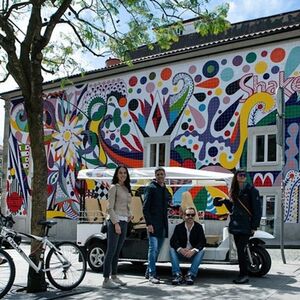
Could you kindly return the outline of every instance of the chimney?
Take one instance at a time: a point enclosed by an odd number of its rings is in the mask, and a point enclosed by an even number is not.
[[[114,58],[110,57],[105,61],[106,67],[111,67],[113,66],[121,63],[121,60],[117,58]]]

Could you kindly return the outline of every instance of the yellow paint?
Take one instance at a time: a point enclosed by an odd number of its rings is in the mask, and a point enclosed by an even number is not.
[[[228,195],[219,189],[215,187],[209,186],[206,187],[206,188],[208,192],[211,196],[212,198],[219,197],[224,198],[228,198]],[[223,205],[219,207],[216,207],[217,212],[216,214],[222,215],[228,213],[228,211],[225,206],[226,205]]]
[[[17,121],[16,123],[11,117],[10,120],[11,127],[18,131],[20,130],[19,126],[17,125]]]
[[[241,157],[245,142],[248,136],[248,121],[249,115],[253,107],[259,103],[264,104],[263,112],[267,112],[273,108],[275,104],[274,98],[268,93],[264,92],[260,92],[252,95],[247,99],[242,108],[240,114],[240,142],[239,146],[237,150],[234,154],[229,154],[233,156],[233,159],[231,160],[228,159],[228,155],[225,151],[220,154],[220,165],[227,169],[232,169],[237,166],[239,161]]]
[[[224,91],[220,88],[217,88],[215,91],[215,95],[220,96],[223,92]]]
[[[87,189],[88,190],[93,190],[95,187],[95,181],[93,180],[84,180],[86,181]]]
[[[99,160],[102,164],[106,165],[107,161],[107,157],[105,152],[99,140]],[[99,121],[92,121],[90,125],[90,130],[95,133],[98,137],[98,130],[100,123],[102,119]]]
[[[182,195],[181,208],[183,212],[188,208],[191,207],[197,212],[197,210],[193,200],[192,196],[190,192],[186,191],[187,192],[183,192]],[[199,218],[198,214],[196,214],[195,219],[195,221],[199,222]]]
[[[47,219],[51,219],[57,217],[66,217],[66,216],[65,212],[59,211],[47,211],[46,213],[46,217]]]
[[[66,142],[67,142],[71,139],[72,135],[72,133],[68,130],[64,132],[63,137]]]
[[[261,74],[265,73],[265,70],[266,72],[268,66],[266,62],[262,61],[258,62],[255,66],[255,69],[256,73]]]
[[[188,109],[185,110],[185,115],[188,116],[190,115],[190,110]]]

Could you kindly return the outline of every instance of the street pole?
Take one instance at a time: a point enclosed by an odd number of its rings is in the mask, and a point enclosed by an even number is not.
[[[281,190],[281,204],[280,217],[281,221],[280,226],[280,243],[281,255],[283,263],[286,264],[284,249],[284,212],[285,204],[284,181],[284,177],[285,155],[285,110],[284,91],[283,87],[278,87],[276,94],[277,113],[276,117],[277,133],[276,138],[277,136],[277,143],[281,148],[281,167],[282,171]]]

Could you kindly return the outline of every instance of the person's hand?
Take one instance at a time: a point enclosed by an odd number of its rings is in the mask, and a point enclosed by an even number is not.
[[[154,233],[154,229],[152,225],[148,225],[147,228],[148,232],[150,233]]]
[[[195,252],[191,249],[189,249],[186,253],[186,257],[189,258],[191,258],[194,254]]]
[[[115,230],[116,234],[120,235],[121,233],[121,228],[119,224],[120,223],[117,223],[113,226],[115,226]]]
[[[187,255],[188,249],[186,248],[181,248],[179,252],[181,252],[179,253],[185,257],[187,257]]]
[[[135,216],[129,216],[128,218],[128,222],[129,222],[133,221],[134,217]]]

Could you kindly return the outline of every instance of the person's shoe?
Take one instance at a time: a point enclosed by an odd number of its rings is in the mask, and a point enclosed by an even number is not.
[[[102,288],[111,289],[117,289],[121,287],[116,283],[114,282],[110,279],[106,280],[104,280],[102,286]]]
[[[0,265],[4,264],[8,261],[7,260],[3,258],[3,259],[0,260]]]
[[[111,279],[112,281],[120,286],[126,286],[127,284],[127,283],[122,281],[122,280],[117,277],[112,277]]]
[[[158,277],[154,276],[149,276],[149,282],[150,282],[154,284],[159,284],[160,283],[160,279]]]
[[[244,284],[249,282],[249,280],[248,276],[240,276],[236,279],[232,281],[236,284]]]
[[[183,280],[182,274],[176,274],[173,279],[172,281],[172,285],[179,285],[184,283],[184,278]]]
[[[193,285],[194,283],[194,279],[192,275],[191,274],[187,274],[185,278],[185,281],[187,285]]]

